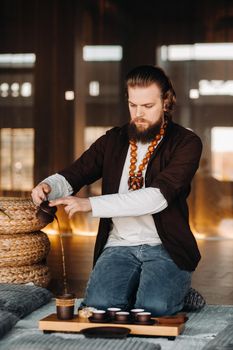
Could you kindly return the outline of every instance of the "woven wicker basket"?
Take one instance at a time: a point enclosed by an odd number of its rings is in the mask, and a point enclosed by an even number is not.
[[[46,234],[42,232],[35,232],[33,233],[9,235],[0,235],[0,267],[14,267],[19,266],[30,265],[35,264],[40,262],[47,257],[50,247],[50,242]]]
[[[0,197],[0,234],[11,234],[32,232],[41,230],[44,227],[50,222],[46,217],[42,220],[41,216],[37,217],[38,208],[33,204],[32,200],[28,198]]]
[[[1,268],[0,271],[0,283],[9,283],[22,284],[32,282],[36,285],[39,286],[43,287],[47,287],[50,280],[50,275],[48,267],[44,265],[40,264],[36,264],[29,266],[13,267],[9,267]]]

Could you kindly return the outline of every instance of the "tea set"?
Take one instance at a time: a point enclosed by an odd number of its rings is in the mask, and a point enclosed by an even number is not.
[[[151,318],[151,312],[147,312],[143,309],[133,309],[129,311],[131,312],[125,311],[123,311],[119,308],[111,307],[106,310],[94,310],[93,309],[92,314],[93,315],[88,318],[90,322],[99,323],[131,324],[150,325],[154,324],[156,322],[155,320]]]

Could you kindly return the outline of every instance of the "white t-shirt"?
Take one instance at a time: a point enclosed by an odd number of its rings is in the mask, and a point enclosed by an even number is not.
[[[130,147],[129,147],[122,174],[118,193],[106,195],[97,196],[89,198],[91,203],[93,217],[106,218],[112,218],[113,226],[109,234],[109,237],[105,247],[110,246],[129,246],[145,244],[154,245],[162,243],[156,229],[152,215],[153,214],[161,211],[167,207],[167,201],[161,193],[159,189],[150,187],[145,188],[145,182],[143,188],[135,191],[128,191],[128,177],[130,162]],[[42,181],[49,184],[52,189],[48,197],[49,200],[70,195],[73,193],[73,189],[66,179],[61,174],[55,174]],[[137,169],[142,160],[147,152],[148,144],[138,143],[137,156]],[[145,177],[146,168],[143,172],[143,177]]]
[[[110,231],[108,240],[105,247],[112,246],[129,246],[145,244],[153,245],[160,244],[161,242],[156,229],[152,215],[157,212],[161,211],[167,207],[167,201],[161,193],[159,189],[155,188],[145,188],[145,181],[142,189],[134,191],[128,191],[128,181],[130,161],[130,147],[129,147],[121,178],[118,194],[98,196],[90,198],[93,216],[98,217],[111,217],[113,224],[112,230]],[[142,160],[147,152],[148,144],[138,143],[137,156],[137,169]],[[143,177],[145,177],[146,168],[143,172]]]

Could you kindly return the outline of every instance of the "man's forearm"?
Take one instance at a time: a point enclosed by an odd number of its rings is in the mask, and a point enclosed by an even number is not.
[[[167,201],[161,193],[159,189],[150,187],[146,188],[121,194],[117,193],[117,194],[104,195],[95,197],[89,197],[91,203],[92,211],[94,217],[116,217],[137,216],[149,214],[153,214],[161,211],[167,207]]]

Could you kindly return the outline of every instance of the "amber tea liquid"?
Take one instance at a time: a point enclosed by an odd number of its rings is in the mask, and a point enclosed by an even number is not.
[[[65,256],[64,247],[61,232],[59,221],[56,215],[55,214],[55,218],[57,222],[59,235],[61,250],[62,262],[62,266],[63,282],[64,294],[67,294],[68,292],[66,272]]]

